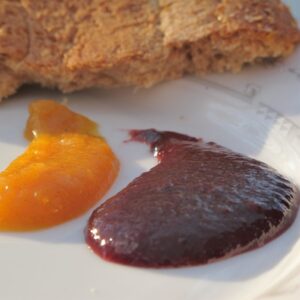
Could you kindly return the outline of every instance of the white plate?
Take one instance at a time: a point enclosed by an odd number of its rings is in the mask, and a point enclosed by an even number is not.
[[[201,79],[189,78],[161,85],[149,90],[141,90],[134,94],[132,90],[106,92],[93,90],[78,93],[68,96],[70,108],[87,116],[101,124],[102,132],[122,162],[120,176],[104,200],[113,195],[142,172],[155,164],[147,148],[143,145],[132,143],[124,144],[126,133],[123,129],[151,127],[182,132],[217,142],[232,149],[269,163],[300,185],[300,76],[300,48],[297,53],[283,62],[271,67],[248,69],[238,75],[216,75]],[[300,216],[285,234],[262,248],[225,261],[205,266],[170,270],[154,270],[133,268],[105,262],[89,251],[84,241],[83,231],[90,212],[80,218],[49,230],[23,234],[0,234],[0,300],[88,300],[92,299],[115,300],[167,300],[229,299],[233,300],[262,299],[300,299]],[[32,99],[45,98],[63,99],[62,94],[33,87],[23,89],[16,95],[0,105],[0,168],[4,169],[27,145],[21,134],[27,117],[27,105]],[[300,18],[300,5],[297,0],[291,1],[295,12]]]

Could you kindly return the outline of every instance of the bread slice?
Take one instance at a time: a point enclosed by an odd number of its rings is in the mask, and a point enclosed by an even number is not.
[[[164,34],[164,43],[170,47],[187,45],[192,63],[192,71],[203,73],[211,71],[218,72],[231,71],[235,72],[240,71],[243,66],[266,59],[282,57],[290,54],[299,40],[299,30],[287,7],[277,0],[262,1],[258,0],[204,0],[200,1],[172,0],[161,0],[162,7],[161,12],[161,27]]]
[[[266,58],[277,58],[289,55],[300,40],[300,34],[296,23],[286,6],[278,0],[259,1],[253,0],[115,0],[108,1],[102,0],[1,0],[0,8],[0,98],[13,94],[23,83],[37,83],[49,87],[56,87],[65,92],[98,86],[107,88],[132,85],[148,87],[161,81],[180,77],[187,73],[199,73],[233,71],[237,72],[246,64],[256,63]]]

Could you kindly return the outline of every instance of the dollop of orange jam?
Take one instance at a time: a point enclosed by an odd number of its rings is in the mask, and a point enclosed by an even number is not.
[[[29,113],[30,113],[25,130],[24,134],[26,139],[30,141],[35,138],[42,134],[50,134],[52,135],[70,132],[73,133],[87,134],[92,135],[99,136],[98,127],[96,123],[81,115],[73,112],[64,105],[58,103],[52,100],[41,100],[32,102],[29,108]]]
[[[88,119],[69,110],[65,107],[52,101],[37,101],[30,105],[30,116],[26,130],[26,136],[33,139],[25,153],[12,162],[7,169],[0,173],[0,230],[11,231],[18,231],[35,230],[53,226],[65,222],[82,214],[94,205],[107,191],[115,180],[119,170],[119,164],[118,160],[105,140],[99,136],[95,136],[97,128],[96,124]],[[34,132],[33,136],[29,132]],[[56,118],[55,122],[52,118]]]

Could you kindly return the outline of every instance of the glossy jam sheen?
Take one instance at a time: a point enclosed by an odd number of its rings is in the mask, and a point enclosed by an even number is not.
[[[147,143],[161,162],[149,171],[137,178],[124,189],[95,210],[90,218],[86,232],[86,241],[96,253],[106,260],[130,265],[148,267],[173,267],[203,264],[230,257],[263,245],[280,234],[290,226],[297,214],[299,201],[295,195],[296,189],[288,180],[263,163],[233,152],[214,143],[207,143],[188,136],[170,132],[161,132],[153,130],[130,131],[132,140]]]
[[[118,174],[119,164],[117,159],[107,143],[102,137],[90,135],[91,131],[95,133],[95,123],[84,117],[70,111],[65,107],[52,101],[38,101],[31,104],[31,114],[26,131],[28,137],[33,139],[27,150],[19,157],[9,165],[7,169],[0,173],[0,230],[11,231],[20,231],[33,230],[50,227],[64,222],[82,214],[94,205],[107,191]],[[52,118],[58,118],[54,121],[43,117],[47,111],[51,112]],[[32,131],[36,132],[31,136]]]

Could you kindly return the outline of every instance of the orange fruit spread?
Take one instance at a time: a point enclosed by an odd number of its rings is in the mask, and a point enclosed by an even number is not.
[[[97,125],[88,119],[73,112],[64,106],[48,99],[31,103],[30,110],[30,115],[25,132],[26,137],[33,140],[26,151],[8,166],[0,175],[0,231],[20,231],[35,230],[50,227],[65,222],[82,214],[94,205],[108,190],[118,175],[119,167],[118,160],[104,139],[97,135]]]
[[[72,133],[87,134],[92,135],[99,136],[98,127],[96,123],[81,115],[73,112],[63,105],[51,100],[42,100],[38,101],[34,101],[29,107],[29,113],[30,113],[25,130],[24,135],[29,141],[41,134],[48,134],[55,135],[68,132]]]

